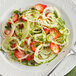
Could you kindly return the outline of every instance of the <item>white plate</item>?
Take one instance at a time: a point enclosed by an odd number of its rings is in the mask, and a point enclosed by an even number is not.
[[[69,10],[71,10],[68,8],[69,4],[68,6],[68,2],[65,2],[70,0],[50,0],[52,1],[48,0],[47,1],[43,0],[25,0],[27,1],[22,0],[24,1],[19,1],[12,7],[8,9],[5,13],[0,19],[0,25],[2,23],[10,16],[13,9],[17,9],[21,8],[26,9],[31,6],[35,4],[40,3],[45,4],[49,6],[54,6],[58,8],[61,14],[61,16],[64,20],[66,24],[66,25],[70,30],[71,33],[69,37],[69,45],[63,49],[64,50],[60,53],[59,53],[58,57],[54,59],[54,60],[49,63],[46,63],[41,65],[37,67],[30,66],[32,67],[28,66],[27,66],[20,64],[8,61],[5,56],[4,56],[2,52],[0,53],[2,57],[3,55],[4,60],[6,60],[6,62],[7,62],[14,67],[15,67],[21,70],[28,71],[48,71],[46,70],[50,69],[50,72],[57,64],[58,63],[66,56],[70,49],[72,42],[71,44],[72,40],[72,37],[73,33],[72,32],[71,21],[69,20],[70,16],[68,19],[68,17],[70,14]],[[1,38],[0,40],[1,42]],[[64,51],[66,52],[63,52]]]

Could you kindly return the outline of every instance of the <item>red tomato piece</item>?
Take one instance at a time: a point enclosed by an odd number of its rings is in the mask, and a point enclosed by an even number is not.
[[[31,57],[31,59],[34,59],[34,54],[32,54]]]
[[[35,41],[33,42],[31,42],[30,45],[32,51],[35,52],[36,50],[35,44],[38,42]]]
[[[18,59],[23,57],[27,55],[26,54],[25,52],[21,50],[22,52],[21,51],[20,53],[18,49],[15,49],[14,56]],[[30,55],[32,56],[29,55],[24,59],[28,61],[33,59],[34,58],[34,54]],[[24,60],[23,58],[22,60]]]
[[[18,15],[16,14],[14,14],[11,19],[13,19],[11,20],[15,23],[18,19]],[[11,24],[11,21],[8,21],[9,24]]]
[[[33,58],[34,60],[34,54],[30,55],[32,56],[27,56],[25,59],[28,61],[32,60]]]
[[[11,24],[10,20],[8,23]]]
[[[53,37],[53,39],[57,39],[58,38],[60,34],[59,31],[58,32],[55,28],[51,28],[50,31],[50,33]]]
[[[22,24],[20,24],[19,28],[22,29],[24,28],[24,25]]]
[[[30,46],[32,51],[35,52],[37,47],[41,44],[43,43],[41,42],[31,41]]]
[[[7,35],[8,35],[12,32],[11,31],[7,29],[3,32]]]
[[[24,38],[26,39],[30,38],[28,37]]]
[[[48,27],[45,27],[43,28],[46,34],[48,34],[50,30],[49,29]]]
[[[30,14],[30,16],[33,16],[33,14]]]
[[[41,21],[42,19],[41,15],[39,18],[38,16],[38,20]]]
[[[46,16],[50,13],[46,13],[45,16]]]
[[[16,14],[14,14],[12,18],[13,22],[16,22],[18,19],[18,15]]]
[[[50,47],[50,48],[54,53],[58,54],[60,52],[60,48],[58,44],[55,44],[51,42]]]
[[[32,56],[27,56],[26,60],[28,61],[34,59],[34,54],[30,55]]]
[[[41,14],[47,6],[48,5],[40,4],[36,4],[35,6],[35,10],[36,9],[40,11]]]
[[[17,49],[15,49],[14,56],[18,59],[23,57],[27,54],[24,52],[19,52],[19,50]]]
[[[12,37],[15,35],[13,32]]]
[[[30,55],[29,57],[28,55],[25,59],[28,61],[32,60],[31,59]]]
[[[23,17],[19,18],[23,21],[25,21],[27,20],[23,18]]]
[[[48,20],[52,22],[52,20],[48,18]]]
[[[16,47],[16,43],[13,43],[12,46],[12,48],[15,48]]]

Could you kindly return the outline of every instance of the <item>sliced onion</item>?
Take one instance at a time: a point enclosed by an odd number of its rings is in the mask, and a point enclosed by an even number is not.
[[[46,19],[47,17],[45,15],[49,9],[50,13],[53,13],[55,9],[52,7],[46,7],[43,12],[43,18]]]
[[[28,53],[27,55],[23,57],[18,59],[19,60],[21,60],[27,58],[28,55],[29,57]]]
[[[34,35],[35,41],[40,41],[36,39],[38,38],[37,37],[41,36],[42,35],[43,35],[43,38],[45,42],[46,36],[45,34],[36,34]]]
[[[2,44],[2,48],[6,53],[10,51],[5,48],[4,47]]]
[[[61,45],[65,45],[67,42],[66,41],[63,43],[62,44],[57,42],[50,38],[50,39],[47,40],[50,41],[56,44]]]
[[[48,57],[48,56],[45,55],[41,53],[40,54],[44,59]]]
[[[9,42],[14,39],[17,40],[18,44],[19,42],[19,40],[15,37],[11,37],[9,36],[5,38],[2,43],[2,49],[6,52],[10,51],[8,50],[8,46],[10,50],[13,50],[17,48],[17,45],[15,48],[11,48]]]
[[[15,26],[12,26],[11,31],[12,32],[8,35],[5,34],[4,31],[6,24],[3,24],[2,27],[1,31],[2,33],[2,37],[4,38],[8,36],[12,36],[14,32],[15,28]]]
[[[25,41],[27,41],[27,39],[24,39],[20,41],[19,44],[20,45],[17,45],[18,48],[22,50],[25,50],[25,48],[20,47],[21,43]]]
[[[20,41],[19,42],[18,38],[14,37],[11,37],[11,40],[15,40],[13,39],[17,40],[18,44]],[[14,50],[18,47],[17,46],[13,48],[9,47],[10,50]]]
[[[38,63],[43,63],[48,62],[48,61],[53,59],[53,58],[57,55],[52,52],[51,51],[51,55],[46,59],[46,58],[41,60],[41,59],[38,58],[38,54],[40,50],[39,49],[43,46],[49,46],[51,44],[42,44],[38,46],[34,55],[34,60]],[[44,58],[44,57],[43,56],[43,58]]]
[[[28,45],[30,45],[31,41],[31,36],[28,40]]]

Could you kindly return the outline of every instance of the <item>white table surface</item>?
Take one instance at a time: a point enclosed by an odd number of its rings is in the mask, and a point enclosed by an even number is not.
[[[0,56],[0,74],[2,74],[2,76],[42,76],[47,76],[45,72],[45,75],[44,74],[43,72],[43,75],[40,73],[42,72],[35,72],[31,74],[31,73],[23,71],[21,71],[13,67],[7,63],[2,59],[4,58]],[[63,62],[57,67],[59,68],[55,68],[57,69],[49,76],[63,76],[68,72],[75,66],[76,66],[76,55],[71,55],[67,57],[63,60]],[[18,1],[21,1],[19,0],[0,0],[0,18],[6,10],[11,6],[13,6],[14,3]],[[74,32],[76,32],[76,23],[74,23],[73,26]],[[74,42],[76,39],[76,34],[74,34]],[[75,4],[76,0],[73,0]],[[69,1],[70,1],[71,0],[69,0]],[[76,16],[75,15],[75,17],[76,17]],[[76,21],[76,20],[75,19],[75,21]]]

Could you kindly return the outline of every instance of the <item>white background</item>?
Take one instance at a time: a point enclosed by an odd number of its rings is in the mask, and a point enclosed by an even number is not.
[[[21,71],[13,67],[7,63],[2,59],[4,58],[0,56],[0,74],[2,74],[4,76],[42,76],[41,72],[39,72],[37,73],[38,72],[31,73],[23,71]],[[59,66],[50,76],[62,76],[66,74],[68,72],[75,66],[76,66],[76,55],[72,55],[67,57],[66,56],[66,60],[65,58],[64,60]],[[14,5],[14,3],[18,2],[16,1],[21,1],[19,0],[0,0],[0,18],[3,14],[3,12],[4,14],[6,10],[10,7]],[[76,31],[76,23],[72,24],[74,25],[73,28],[75,33]],[[76,32],[74,35],[75,38],[74,39],[75,42],[76,38]],[[75,4],[76,1],[74,0],[73,0]],[[71,0],[69,0],[69,1],[70,1]],[[75,21],[76,21],[76,20],[75,19]],[[43,76],[44,76],[44,75],[43,74]],[[46,75],[45,74],[45,76],[46,76]]]

